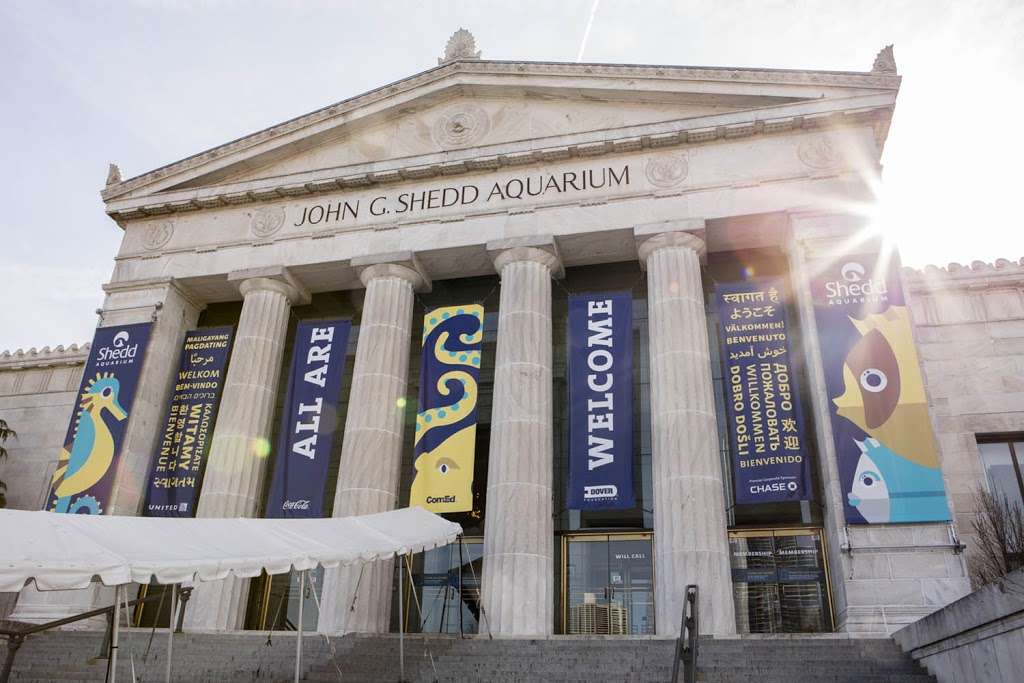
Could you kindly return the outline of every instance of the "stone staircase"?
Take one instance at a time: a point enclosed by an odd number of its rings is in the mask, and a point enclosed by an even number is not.
[[[592,637],[557,637],[545,640],[473,638],[406,636],[406,680],[421,682],[488,681],[503,683],[534,681],[592,683],[597,681],[662,682],[670,680],[675,641],[660,639],[631,639]],[[714,683],[757,681],[761,683],[926,683],[934,680],[888,639],[854,639],[837,636],[749,637],[701,640],[699,680]],[[264,633],[235,633],[227,634],[187,634],[175,636],[173,681],[291,681],[294,672],[295,634],[275,634],[269,647]],[[399,644],[397,636],[351,636],[331,639],[337,657],[332,663],[331,648],[320,636],[307,634],[304,640],[303,680],[334,683],[399,681]],[[95,659],[103,635],[97,632],[64,632],[42,634],[29,638],[18,653],[11,681],[22,683],[49,681],[104,681],[107,661]],[[118,681],[132,682],[131,663],[133,653],[137,682],[164,681],[166,633],[157,632],[146,657],[150,631],[132,629],[122,641]]]

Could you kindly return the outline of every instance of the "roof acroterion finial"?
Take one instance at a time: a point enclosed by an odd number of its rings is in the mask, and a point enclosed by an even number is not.
[[[897,68],[893,52],[893,45],[891,44],[879,51],[874,61],[871,72],[873,73],[892,74],[897,74]]]
[[[467,30],[460,27],[449,39],[446,45],[443,57],[438,59],[438,64],[440,65],[459,60],[479,60],[481,53],[476,47],[475,40],[472,34]]]
[[[108,187],[122,182],[121,172],[117,164],[111,163],[108,168],[108,173],[105,185]]]

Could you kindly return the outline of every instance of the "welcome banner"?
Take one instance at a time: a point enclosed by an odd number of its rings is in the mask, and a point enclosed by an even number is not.
[[[410,506],[418,505],[437,513],[464,512],[473,510],[473,485],[479,373],[482,349],[484,310],[480,304],[435,309],[424,316],[418,414],[416,420],[414,463],[416,473],[410,489]]]
[[[119,458],[150,336],[152,322],[101,328],[96,330],[77,396],[77,402],[68,427],[44,509],[62,513],[102,514],[107,506],[115,477]]]
[[[635,507],[633,483],[633,439],[632,300],[629,292],[570,296],[568,317],[569,337],[568,360],[570,415],[570,435],[568,508],[573,509],[622,509]]]
[[[192,517],[195,513],[197,496],[210,446],[224,383],[234,328],[226,326],[193,330],[186,334],[170,400],[166,412],[160,439],[151,467],[144,511],[146,516],[177,517]]]
[[[811,498],[809,469],[797,383],[792,371],[787,314],[781,296],[782,282],[776,278],[716,285],[715,296],[721,332],[720,349],[727,392],[728,428],[732,450],[732,466],[736,504],[746,504],[806,500]]]
[[[322,516],[325,485],[332,444],[338,421],[338,408],[351,324],[349,320],[301,321],[297,327],[291,368],[266,516],[272,518],[301,518]]]
[[[913,340],[910,314],[899,279],[899,260],[874,253],[810,262],[811,288],[831,415],[847,523],[900,523],[950,520],[950,515],[916,349]]]

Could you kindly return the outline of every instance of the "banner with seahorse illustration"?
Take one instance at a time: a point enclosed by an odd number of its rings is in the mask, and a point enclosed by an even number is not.
[[[436,308],[424,316],[422,357],[420,377],[419,404],[415,430],[414,466],[416,473],[410,489],[410,506],[418,505],[437,513],[465,512],[473,509],[472,487],[474,471],[479,371],[481,362],[484,310],[480,304]]]
[[[811,287],[827,390],[847,522],[852,524],[901,523],[950,520],[950,516],[935,437],[932,430],[919,360],[913,339],[912,322],[899,277],[899,257],[871,253],[810,262]]]
[[[152,323],[137,324],[98,328],[95,333],[74,408],[44,509],[61,513],[102,514],[106,511],[116,475],[118,463],[150,337]]]
[[[224,385],[234,330],[232,326],[195,329],[186,333],[173,385],[149,473],[144,516],[193,517],[207,457],[212,441],[214,427]]]

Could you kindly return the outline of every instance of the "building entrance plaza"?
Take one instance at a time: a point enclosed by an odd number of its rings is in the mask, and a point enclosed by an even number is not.
[[[1024,267],[1013,261],[895,273],[907,297],[924,384],[921,414],[938,448],[937,487],[911,496],[945,495],[949,517],[901,518],[896,495],[877,508],[870,476],[840,464],[826,340],[815,322],[815,264],[883,249],[860,208],[870,204],[901,79],[888,49],[864,72],[484,61],[460,32],[434,68],[130,179],[113,167],[102,195],[108,214],[124,231],[99,318],[100,327],[152,322],[149,342],[103,515],[141,515],[186,332],[230,325],[234,337],[195,512],[198,517],[265,516],[300,323],[329,319],[350,320],[321,515],[361,515],[409,506],[415,478],[418,398],[427,375],[421,351],[431,311],[480,305],[482,312],[469,510],[444,514],[464,527],[464,542],[399,562],[317,572],[303,611],[306,627],[328,633],[397,631],[400,599],[407,631],[533,636],[560,634],[676,635],[687,584],[699,584],[702,632],[888,632],[966,594],[975,490],[1016,485],[979,455],[1020,441],[1024,398],[1003,376],[1024,373]],[[788,320],[791,386],[803,432],[793,457],[806,463],[805,495],[751,503],[730,433],[732,384],[715,287],[765,279],[775,282]],[[578,509],[571,501],[572,346],[569,318],[574,296],[619,292],[630,305],[631,411],[631,447],[619,452],[631,475],[632,507]],[[74,346],[0,355],[0,415],[21,434],[2,470],[12,507],[43,509],[89,349]],[[295,575],[198,585],[189,599],[184,626],[192,630],[294,628],[300,599]],[[26,589],[6,602],[16,618],[44,620],[87,609],[105,599],[101,589],[55,594]],[[153,604],[136,613],[137,624],[167,621]]]

